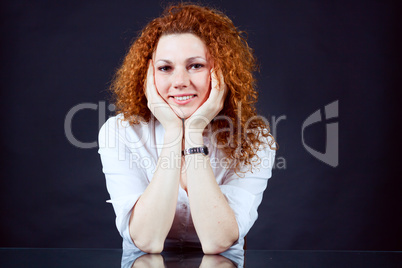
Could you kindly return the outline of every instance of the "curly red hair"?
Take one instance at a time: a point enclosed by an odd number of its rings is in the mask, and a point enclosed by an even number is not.
[[[143,90],[146,78],[148,64],[161,36],[172,34],[191,33],[199,37],[206,45],[214,63],[214,68],[218,73],[222,73],[228,90],[223,109],[210,125],[212,131],[231,128],[232,132],[222,131],[217,131],[215,137],[216,144],[222,149],[226,156],[235,167],[235,171],[243,173],[241,166],[255,167],[258,163],[257,151],[262,143],[267,143],[271,149],[276,149],[275,142],[269,131],[268,122],[256,114],[255,104],[257,100],[257,92],[255,88],[255,79],[253,73],[257,69],[256,62],[252,49],[248,45],[243,32],[239,31],[228,17],[217,10],[192,4],[181,4],[167,7],[161,16],[151,21],[142,31],[140,35],[131,46],[121,66],[117,71],[111,86],[111,89],[115,96],[116,112],[123,114],[125,119],[132,124],[137,124],[142,121],[147,123],[151,118],[151,113],[147,106],[147,100]]]

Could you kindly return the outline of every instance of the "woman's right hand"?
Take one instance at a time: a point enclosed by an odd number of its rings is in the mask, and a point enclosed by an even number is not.
[[[172,109],[163,99],[158,93],[155,85],[154,72],[154,68],[152,60],[150,60],[146,79],[145,92],[148,102],[148,107],[152,113],[163,126],[166,131],[173,131],[182,130],[182,121],[175,113]]]

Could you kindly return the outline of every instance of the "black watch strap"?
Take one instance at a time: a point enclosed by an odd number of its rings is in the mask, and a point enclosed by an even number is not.
[[[196,154],[200,153],[206,156],[207,156],[209,152],[207,147],[205,146],[201,146],[203,147],[198,147],[188,148],[182,151],[182,153],[183,155]]]

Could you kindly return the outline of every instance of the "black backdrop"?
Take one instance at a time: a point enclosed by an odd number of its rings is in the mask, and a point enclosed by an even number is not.
[[[277,153],[277,162],[259,210],[260,216],[248,236],[248,248],[253,249],[336,249],[359,250],[402,250],[401,183],[397,124],[401,123],[397,115],[399,99],[394,89],[399,90],[396,69],[400,29],[397,23],[398,10],[395,2],[370,0],[352,1],[220,1],[208,2],[225,12],[240,29],[249,32],[249,42],[260,62],[261,70],[258,75],[260,98],[258,111],[271,121],[280,149]],[[1,1],[1,122],[0,247],[121,247],[121,239],[114,226],[114,213],[110,204],[104,203],[108,196],[95,143],[100,124],[110,115],[107,89],[114,71],[121,61],[132,39],[148,20],[159,15],[164,4],[158,1],[96,1]],[[331,155],[340,162],[335,168],[317,159],[306,150],[302,140],[302,123],[316,111],[335,101],[339,104],[338,117],[320,121],[304,130],[304,142],[319,152],[325,152],[326,123],[339,124],[339,155]],[[74,146],[68,139],[65,129],[66,117],[76,108],[71,127],[74,138],[92,148],[85,149]]]

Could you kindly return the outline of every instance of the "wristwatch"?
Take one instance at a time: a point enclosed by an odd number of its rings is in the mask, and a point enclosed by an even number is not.
[[[182,153],[185,157],[185,155],[201,153],[202,154],[205,156],[207,156],[209,152],[207,147],[205,146],[201,146],[203,147],[198,147],[188,148],[182,151]]]

